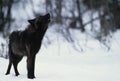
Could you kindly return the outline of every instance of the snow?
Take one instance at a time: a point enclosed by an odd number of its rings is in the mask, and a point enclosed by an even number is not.
[[[87,50],[83,52],[79,52],[73,49],[65,42],[61,42],[59,48],[55,42],[51,45],[47,47],[47,48],[43,45],[41,49],[37,55],[36,62],[35,72],[36,78],[35,77],[34,81],[120,81],[120,53],[119,48],[120,48],[118,44],[120,44],[120,43],[119,39],[116,39],[116,41],[113,40],[110,51],[107,51],[102,48],[99,47],[97,41],[93,40],[88,41],[88,46],[94,49],[87,49]],[[5,73],[7,69],[8,63],[8,58],[7,60],[2,58],[0,58],[0,65],[1,63],[0,72],[0,81],[14,81],[12,80],[19,81],[29,81],[31,80],[27,78],[26,59],[26,57],[24,57],[22,61],[19,64],[18,69],[20,73],[20,74],[17,78],[14,74],[13,66],[10,75],[5,75]],[[120,33],[120,32],[117,32],[115,36],[112,38],[115,38],[119,37]]]

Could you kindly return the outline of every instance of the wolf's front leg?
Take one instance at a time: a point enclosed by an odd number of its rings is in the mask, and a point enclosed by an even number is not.
[[[28,74],[28,78],[32,79],[35,78],[34,72],[35,66],[35,55],[33,56],[28,56],[27,59],[27,66]]]

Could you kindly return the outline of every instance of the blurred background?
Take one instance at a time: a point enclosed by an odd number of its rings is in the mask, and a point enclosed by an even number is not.
[[[120,26],[120,0],[0,0],[0,56],[3,57],[7,58],[8,57],[7,53],[8,47],[7,49],[8,42],[8,38],[10,33],[15,30],[24,30],[27,26],[29,23],[26,21],[28,20],[43,14],[50,13],[51,15],[51,22],[48,30],[43,41],[43,47],[47,48],[51,45],[55,45],[57,49],[58,47],[58,52],[62,51],[61,48],[67,47],[71,49],[73,49],[77,51],[82,52],[92,48],[93,49],[97,47],[95,46],[100,46],[102,50],[103,49],[107,50],[111,50],[112,46],[115,47],[112,44],[114,40],[116,46],[120,49],[120,43],[118,42],[120,38],[119,36],[120,34],[120,30],[119,32]],[[67,46],[63,46],[63,44],[65,45]]]

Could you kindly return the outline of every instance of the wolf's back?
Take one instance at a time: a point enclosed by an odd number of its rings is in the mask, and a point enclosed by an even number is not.
[[[21,38],[20,33],[22,32],[18,31],[15,31],[11,33],[9,37],[9,42],[13,41],[13,42],[17,40],[17,41],[20,40],[20,36]]]

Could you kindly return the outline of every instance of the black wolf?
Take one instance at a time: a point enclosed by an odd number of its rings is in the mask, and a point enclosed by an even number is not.
[[[34,19],[30,20],[27,21],[31,24],[23,31],[15,31],[10,34],[9,39],[9,63],[8,68],[6,74],[7,76],[10,72],[10,70],[12,65],[12,63],[15,71],[16,76],[20,75],[19,74],[18,69],[17,71],[17,66],[19,62],[20,62],[23,57],[23,56],[27,56],[27,66],[28,74],[28,78],[32,79],[35,78],[34,72],[35,64],[35,60],[36,54],[39,50],[41,46],[42,40],[46,31],[48,27],[48,25],[50,21],[50,15],[49,13],[43,16],[40,16]]]

